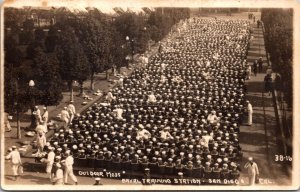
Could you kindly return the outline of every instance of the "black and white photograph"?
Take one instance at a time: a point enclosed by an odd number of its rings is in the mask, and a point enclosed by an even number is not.
[[[300,79],[297,67],[299,44],[299,19],[300,2],[296,0],[262,1],[247,0],[226,2],[209,0],[173,1],[119,0],[115,1],[101,0],[63,0],[59,1],[33,0],[8,0],[1,4],[1,91],[1,190],[8,190],[229,190],[268,190],[272,189],[299,190],[299,154],[298,111],[299,105],[297,83]]]

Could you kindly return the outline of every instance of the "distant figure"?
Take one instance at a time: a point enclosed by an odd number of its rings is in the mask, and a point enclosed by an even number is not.
[[[160,130],[160,137],[162,141],[167,141],[165,140],[173,139],[173,136],[170,134],[168,130],[171,129],[169,127],[165,127],[161,132]]]
[[[125,59],[126,59],[126,68],[129,69],[129,63],[131,59],[131,58],[128,54]]]
[[[8,129],[5,131],[10,132],[12,130],[11,127],[10,122],[9,121],[10,117],[8,113],[5,113],[4,116],[4,121],[5,129]]]
[[[143,54],[142,53],[141,59],[142,63],[141,61],[142,65],[142,67],[144,67],[148,64],[149,60],[148,62],[148,57],[147,57]]]
[[[165,69],[167,65],[164,63],[162,63],[160,69],[162,73]]]
[[[69,123],[70,117],[68,110],[67,112],[67,107],[63,107],[65,108],[61,111],[61,119],[62,119],[64,123],[63,127],[66,128],[67,128]]]
[[[38,124],[35,129],[36,132],[39,133],[44,133],[44,131],[45,129],[43,124]]]
[[[275,86],[276,90],[281,90],[282,86],[280,85],[282,85],[281,76],[279,73],[276,73],[275,76]]]
[[[251,13],[248,13],[248,19],[251,19]]]
[[[72,100],[71,102],[70,100],[70,102],[67,108],[69,113],[70,119],[69,120],[69,124],[72,124],[72,120],[73,120],[75,113],[76,115],[76,110],[74,105]]]
[[[92,185],[102,185],[100,182],[101,179],[98,177],[96,178],[95,179],[95,184]]]
[[[10,159],[11,161],[11,167],[13,172],[14,180],[16,181],[19,175],[18,174],[18,170],[22,163],[21,160],[20,154],[16,147],[17,146],[12,146],[12,151],[4,158],[6,159]]]
[[[69,150],[65,152],[66,156],[67,156],[65,160],[64,161],[65,168],[64,173],[65,171],[64,176],[64,182],[65,184],[68,183],[68,176],[72,177],[71,178],[75,183],[77,186],[78,182],[76,176],[74,175],[73,170],[74,158],[70,155],[70,151]]]
[[[265,86],[265,93],[266,91],[269,95],[270,96],[271,95],[272,87],[272,79],[271,74],[267,74],[264,78]]]
[[[114,100],[116,99],[113,95],[111,91],[110,91],[107,93],[106,100],[110,103]]]
[[[267,71],[266,69],[266,74],[267,74],[271,75],[272,73],[273,72],[271,67],[268,67]]]
[[[202,135],[202,137],[200,141],[201,145],[203,145],[205,147],[209,147],[208,144],[209,144],[209,140],[212,140],[212,136],[210,135],[209,135],[205,130],[204,135]]]
[[[112,66],[112,72],[114,75],[115,77],[117,74],[117,67],[114,63]]]
[[[42,108],[44,109],[44,112],[42,116],[42,123],[44,127],[44,133],[47,133],[48,131],[47,125],[49,117],[49,113],[48,112],[47,107]]]
[[[251,76],[250,78],[252,72],[251,67],[251,65],[248,65],[246,71],[246,79],[249,80],[250,80]]]
[[[121,78],[118,80],[118,84],[122,89],[124,85],[124,82],[123,84],[124,80],[125,79]]]
[[[252,124],[252,119],[253,109],[251,104],[248,100],[246,101],[247,107],[246,105],[247,109],[248,115],[247,125],[251,126]]]
[[[63,179],[64,179],[62,167],[60,163],[56,163],[55,166],[56,166],[56,170],[55,175],[52,179],[53,186],[54,185],[63,185],[64,183]]]
[[[35,106],[35,109],[33,113],[35,116],[35,121],[36,125],[40,124],[41,120],[42,120],[41,116],[41,112],[38,106]]]
[[[159,44],[158,52],[160,55],[163,50],[163,48],[160,41]]]
[[[43,152],[43,150],[46,144],[46,138],[44,133],[42,132],[38,132],[36,142],[37,140],[37,144],[38,152],[39,153]]]
[[[255,62],[253,64],[253,71],[255,77],[257,74],[258,66],[258,62],[256,59]]]
[[[208,115],[207,120],[209,123],[214,124],[218,123],[219,119],[216,114],[216,111],[210,111],[212,112]]]
[[[257,20],[257,28],[261,27],[260,26],[260,20]]]
[[[247,169],[249,181],[249,185],[254,185],[255,183],[255,177],[258,177],[259,176],[259,172],[257,164],[254,162],[252,157],[250,157],[249,156],[248,161],[245,165],[244,168]]]
[[[262,57],[261,56],[258,60],[258,65],[259,73],[262,73],[263,61]]]
[[[138,127],[139,130],[138,130],[136,139],[139,140],[147,140],[151,138],[151,135],[149,131],[145,129],[144,130],[144,126],[140,124]]]
[[[254,40],[254,36],[252,34],[250,37],[250,40],[248,41],[252,42]]]
[[[46,163],[46,172],[50,179],[51,181],[52,177],[52,170],[55,156],[54,149],[54,148],[50,146],[49,148],[48,146],[49,154],[48,152],[47,157],[46,159],[43,159],[40,161]]]
[[[150,180],[150,169],[149,168],[145,168],[144,171],[144,175],[143,176],[144,180],[143,181],[143,185],[150,185],[150,182],[147,181]],[[144,182],[145,181],[147,182]]]
[[[122,109],[118,106],[116,106],[116,108],[113,112],[115,113],[115,117],[119,120],[123,119],[122,114],[123,116],[123,109]]]
[[[234,180],[239,178],[240,174],[240,172],[237,168],[237,165],[236,164],[232,162],[231,164],[232,168],[232,169],[230,173],[230,178]]]
[[[156,98],[154,94],[153,93],[152,91],[149,96],[148,94],[148,98],[147,102],[152,103],[156,103]]]
[[[164,84],[166,81],[167,80],[165,76],[163,75],[161,75],[160,83]]]

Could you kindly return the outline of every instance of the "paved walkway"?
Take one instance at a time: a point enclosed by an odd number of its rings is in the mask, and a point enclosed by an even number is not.
[[[264,62],[263,73],[258,73],[257,76],[252,75],[250,80],[246,80],[248,91],[247,98],[253,106],[253,122],[252,126],[242,125],[240,129],[241,130],[240,137],[240,142],[244,156],[241,166],[242,165],[243,167],[249,157],[252,156],[258,165],[261,181],[259,185],[264,185],[267,183],[270,185],[284,185],[289,184],[291,179],[287,177],[286,172],[284,172],[281,165],[285,162],[275,161],[276,155],[280,155],[278,148],[276,130],[276,122],[272,96],[269,96],[268,93],[264,93],[264,78],[267,65],[266,53],[264,43],[263,32],[261,28],[257,28],[256,23],[251,26],[252,28],[254,39],[252,40],[248,54],[248,62],[251,66],[254,61],[260,57],[263,57]],[[245,168],[241,174],[241,178],[245,178],[247,184],[248,181]],[[255,17],[257,18],[261,16],[260,15]]]

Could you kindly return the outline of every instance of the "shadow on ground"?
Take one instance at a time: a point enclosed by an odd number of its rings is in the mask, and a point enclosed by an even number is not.
[[[243,144],[254,145],[255,145],[254,147],[260,146],[258,147],[265,146],[266,144],[265,137],[264,133],[245,132],[240,132],[239,136],[239,140],[243,141]]]

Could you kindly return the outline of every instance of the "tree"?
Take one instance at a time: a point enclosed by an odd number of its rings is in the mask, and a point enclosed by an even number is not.
[[[45,46],[46,52],[50,53],[54,52],[56,46],[58,42],[58,28],[55,26],[51,26],[49,30],[48,34],[45,40]]]
[[[171,31],[172,26],[179,22],[181,19],[185,19],[190,17],[190,12],[189,8],[156,8],[155,11],[150,13],[148,21],[147,20],[150,29],[150,33],[151,39],[155,40],[156,42],[161,40],[166,35]]]
[[[32,68],[34,76],[32,78],[35,82],[35,87],[38,91],[38,95],[37,99],[38,103],[46,106],[57,105],[59,104],[63,97],[62,94],[62,81],[59,72],[59,63],[55,55],[49,55],[45,54],[43,50],[39,46],[35,51],[34,60],[33,58]]]
[[[5,62],[4,66],[5,72],[4,92],[5,106],[5,111],[12,115],[15,115],[17,118],[17,138],[21,139],[21,132],[20,121],[22,113],[28,110],[29,105],[27,96],[26,91],[26,85],[24,79],[26,75],[26,71],[21,68],[23,60],[23,56],[21,52],[18,47],[11,47],[6,50],[5,55]]]
[[[19,34],[19,38],[20,44],[27,45],[31,43],[34,39],[34,35],[32,31],[21,31]]]
[[[27,46],[27,56],[29,59],[33,59],[35,54],[35,50],[38,48],[40,48],[44,50],[45,48],[45,33],[42,28],[37,28],[34,32],[34,40],[31,41],[33,42],[29,42],[31,43]]]
[[[121,35],[124,40],[128,35],[131,38],[136,38],[138,34],[140,26],[138,23],[138,20],[137,15],[133,14],[135,13],[124,12],[126,13],[122,14],[118,17],[116,19],[114,23],[116,29]]]
[[[63,80],[65,80],[68,84],[69,89],[71,93],[71,101],[73,98],[73,81],[78,80],[82,87],[83,83],[88,77],[90,74],[90,69],[87,62],[87,58],[81,45],[76,37],[75,32],[73,28],[69,26],[65,26],[60,35],[59,34],[59,39],[58,44],[56,49],[56,53],[59,63],[60,74]],[[81,91],[82,94],[82,88]]]
[[[46,35],[43,29],[41,28],[37,28],[34,33],[35,39],[37,41],[44,41],[44,40],[46,36]]]
[[[26,65],[23,65],[24,60],[24,56],[17,42],[15,34],[11,33],[11,35],[5,34],[5,61],[4,65],[5,73],[5,84],[4,82],[5,90],[4,94],[5,104],[5,111],[17,117],[17,138],[21,138],[21,133],[20,120],[21,116],[24,112],[28,110],[29,103],[27,96],[27,90],[28,86],[26,82],[28,82],[26,78],[30,73],[28,70],[24,70],[24,66],[27,67]],[[15,24],[17,28],[17,26],[19,21],[16,20]],[[17,31],[19,30],[14,30]]]
[[[279,9],[263,9],[262,12],[261,18],[264,24],[265,32],[265,38],[266,48],[270,55],[270,60],[272,63],[272,69],[281,75],[281,78],[285,85],[282,88],[285,95],[285,99],[288,105],[292,108],[293,95],[292,90],[293,81],[292,77],[293,71],[292,63],[293,53],[292,49],[293,41],[293,13],[292,9],[285,10]]]
[[[39,48],[44,50],[45,48],[44,42],[37,40],[34,41],[28,45],[26,50],[27,54],[27,58],[29,59],[33,59],[36,53],[34,52]]]
[[[23,27],[24,31],[33,31],[34,27],[34,21],[30,19],[28,19],[23,22]]]
[[[4,8],[4,19],[5,17],[4,24],[5,28],[11,28],[12,32],[14,32],[18,31],[18,29],[25,20],[27,18],[23,15],[25,15],[25,11],[23,9],[11,8]]]
[[[21,44],[26,45],[27,45],[33,42],[34,40],[34,24],[32,20],[28,20],[28,19],[24,21],[22,25],[23,26],[23,30],[19,33],[19,37]]]
[[[23,61],[23,57],[24,57],[22,52],[19,47],[15,46],[13,47],[8,48],[5,52],[5,60],[7,61],[6,64],[9,65],[13,65],[10,67],[16,67],[20,66],[22,59]]]
[[[81,20],[77,19],[74,24],[75,32],[82,46],[84,51],[87,58],[87,61],[90,67],[90,78],[91,82],[90,85],[90,89],[93,90],[94,88],[94,77],[95,73],[100,72],[103,68],[104,63],[106,57],[110,54],[108,48],[110,40],[108,39],[110,38],[108,34],[109,30],[106,23],[102,22],[91,17],[86,20]]]
[[[112,65],[112,64],[116,66],[116,68],[120,73],[120,68],[123,66],[125,66],[126,62],[125,58],[128,52],[128,47],[126,51],[126,46],[124,46],[124,41],[121,37],[121,36],[118,32],[118,31],[112,29],[110,36],[111,42],[109,47],[110,49],[110,53],[112,53],[113,54],[109,54],[108,63]]]
[[[149,39],[150,41],[150,37],[148,33],[148,28],[145,26],[144,28],[140,29],[139,34],[138,34],[135,46],[136,48],[136,52],[140,53],[144,53],[146,51],[148,44]]]
[[[75,77],[76,75],[76,80],[78,80],[80,87],[80,95],[84,94],[83,93],[83,84],[88,78],[90,74],[90,68],[89,68],[87,59],[83,50],[84,49],[79,49],[78,53],[79,55],[79,57],[77,57],[75,63],[76,63],[74,73]]]

